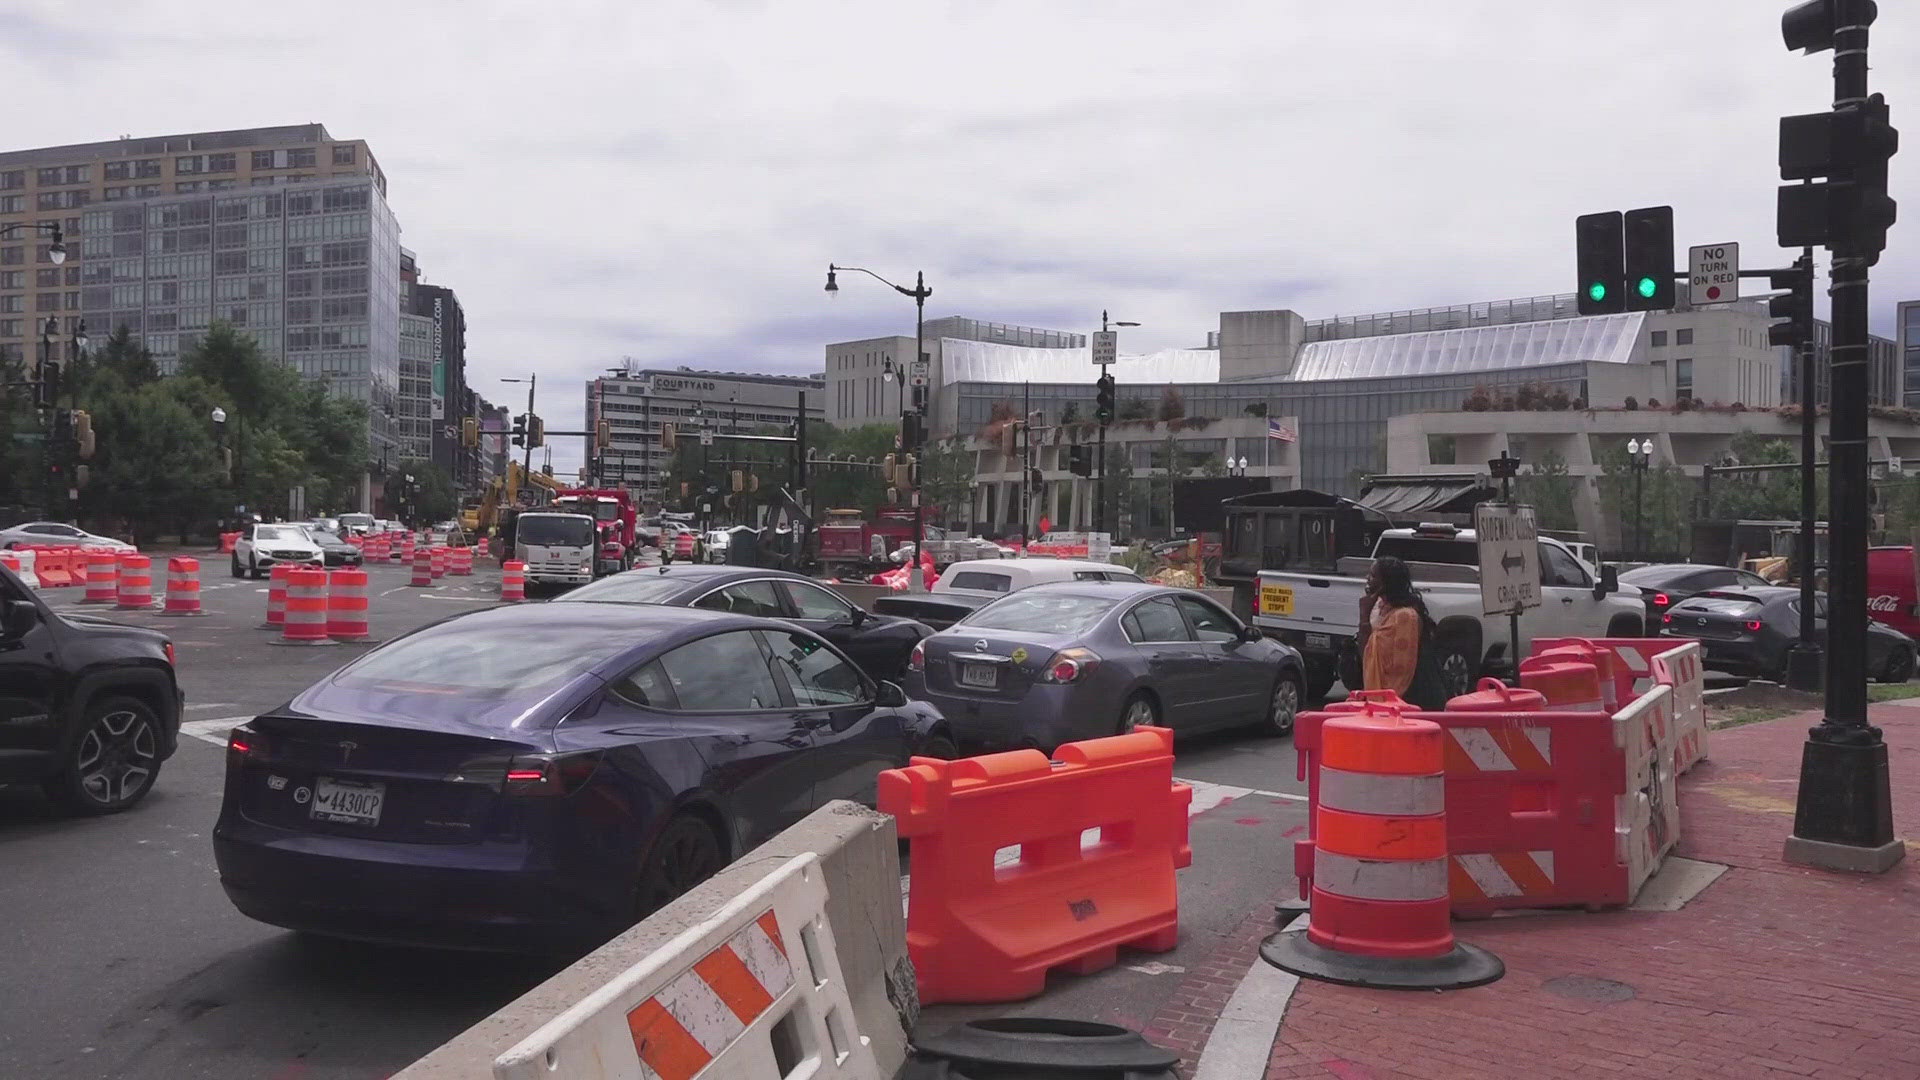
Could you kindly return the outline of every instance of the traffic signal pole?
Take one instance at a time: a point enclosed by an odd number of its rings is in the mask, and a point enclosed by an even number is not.
[[[1878,10],[1872,0],[1815,0],[1789,10],[1781,23],[1788,48],[1833,49],[1834,120],[1825,241],[1831,252],[1830,291],[1832,331],[1829,413],[1830,536],[1826,705],[1824,720],[1810,730],[1803,751],[1793,830],[1782,852],[1787,862],[1860,872],[1883,872],[1904,857],[1905,846],[1893,835],[1888,754],[1880,729],[1868,723],[1866,565],[1868,514],[1869,267],[1878,255],[1894,213],[1885,199],[1883,157],[1877,164],[1866,125],[1847,131],[1836,122],[1847,113],[1872,116],[1868,94],[1868,29]],[[1793,186],[1781,188],[1782,232],[1787,232],[1789,201],[1802,192]],[[1789,157],[1783,124],[1783,173]],[[1892,153],[1891,139],[1880,153]]]

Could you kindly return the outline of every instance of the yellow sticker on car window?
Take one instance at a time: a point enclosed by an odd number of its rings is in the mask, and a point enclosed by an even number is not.
[[[1017,664],[1024,663],[1028,657],[1028,651],[1023,647],[1016,647],[1011,654],[1011,660]]]

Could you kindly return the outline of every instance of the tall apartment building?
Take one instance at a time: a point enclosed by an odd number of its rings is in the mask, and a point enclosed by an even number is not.
[[[369,465],[377,468],[397,453],[395,425],[400,376],[402,292],[398,223],[372,177],[347,178],[156,196],[87,209],[81,216],[79,305],[92,333],[103,335],[125,325],[142,339],[165,374],[216,317],[255,337],[266,356],[282,360],[336,395],[362,401],[369,410]]]
[[[1896,304],[1897,355],[1902,379],[1903,395],[1900,403],[1910,408],[1920,408],[1920,300],[1910,300]]]
[[[334,139],[321,124],[306,124],[94,142],[0,153],[0,227],[19,226],[0,240],[0,359],[21,359],[36,340],[48,315],[60,318],[63,333],[70,334],[82,315],[80,289],[85,279],[84,209],[110,203],[275,186],[312,180],[362,178],[370,181],[384,202],[387,180],[364,141]],[[55,265],[50,258],[51,235],[37,224],[60,225],[68,254],[65,265]]]
[[[649,504],[660,501],[670,452],[660,446],[661,423],[673,423],[685,438],[694,439],[702,427],[720,433],[750,434],[763,425],[785,429],[799,414],[799,394],[807,393],[806,412],[810,424],[826,419],[826,376],[795,376],[678,369],[640,369],[590,380],[585,387],[588,430],[594,430],[602,416],[610,422],[612,448],[597,455],[588,450],[588,471],[601,483],[633,489]],[[723,446],[713,453],[724,458]]]
[[[1902,367],[1902,348],[1895,340],[1874,335],[1869,335],[1868,401],[1872,405],[1903,405],[1903,377],[1907,386],[1915,385]],[[1827,405],[1830,399],[1832,324],[1824,320],[1816,320],[1814,326],[1814,353],[1815,405]],[[1797,350],[1782,348],[1780,352],[1781,383],[1780,396],[1782,403],[1799,404],[1802,398]]]
[[[415,314],[401,313],[400,318],[400,357],[398,392],[396,398],[395,432],[401,458],[409,460],[431,460],[433,439],[432,388],[434,370],[432,319]]]

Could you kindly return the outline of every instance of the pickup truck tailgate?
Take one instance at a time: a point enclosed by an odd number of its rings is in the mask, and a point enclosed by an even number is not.
[[[1259,571],[1258,576],[1258,608],[1253,620],[1256,625],[1270,629],[1288,629],[1350,637],[1358,631],[1358,605],[1366,587],[1361,578],[1271,571]]]

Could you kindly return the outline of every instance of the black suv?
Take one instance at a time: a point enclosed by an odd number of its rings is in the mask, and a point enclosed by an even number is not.
[[[153,786],[162,764],[176,750],[183,702],[175,677],[172,643],[160,632],[90,617],[55,614],[9,570],[0,565],[0,784],[39,782],[50,797],[72,812],[91,815],[123,811],[141,800]]]

